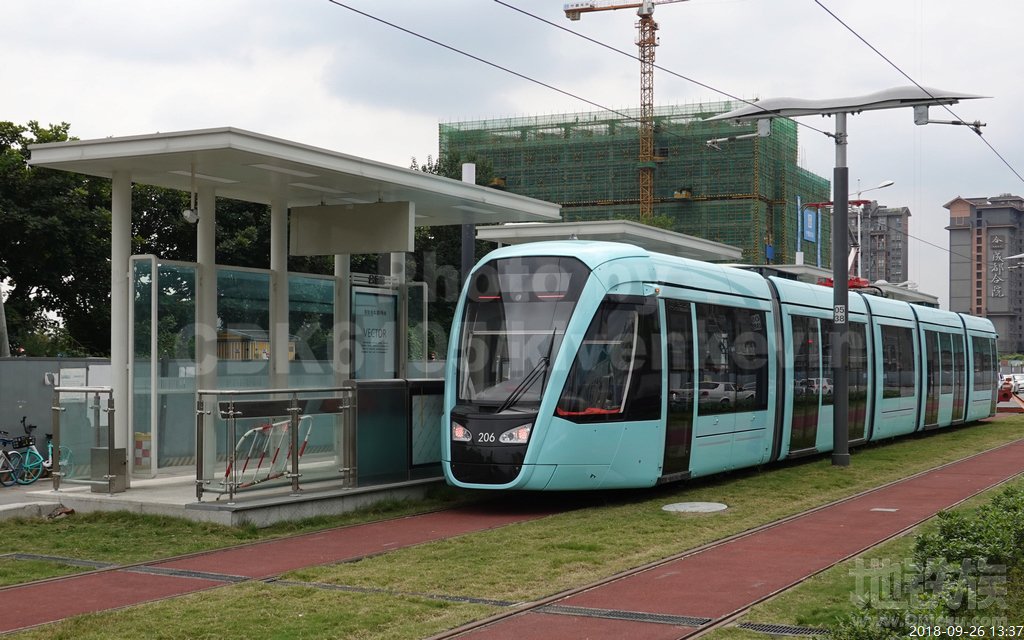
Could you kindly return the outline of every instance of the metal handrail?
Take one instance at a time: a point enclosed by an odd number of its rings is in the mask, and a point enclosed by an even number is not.
[[[291,471],[286,475],[291,481],[293,495],[298,495],[301,490],[300,484],[298,435],[301,408],[299,394],[306,393],[330,393],[349,392],[348,404],[342,407],[347,414],[343,421],[343,427],[347,427],[343,435],[342,454],[343,464],[339,471],[345,474],[346,484],[353,484],[356,473],[356,433],[354,417],[356,398],[353,385],[330,387],[315,387],[272,389],[200,389],[196,391],[196,498],[201,502],[208,480],[204,477],[205,417],[211,413],[213,408],[207,409],[204,400],[205,396],[220,396],[277,395],[290,394],[292,403],[286,410],[290,415],[289,421],[290,425],[289,433],[291,458]],[[230,400],[226,417],[228,429],[227,438],[228,447],[227,462],[232,474],[238,473],[235,457],[237,413],[235,409],[234,400]],[[227,479],[229,503],[233,502],[238,485],[234,476]]]
[[[294,394],[312,392],[325,392],[348,391],[356,390],[354,386],[337,386],[335,387],[314,387],[292,388],[270,389],[247,389],[225,390],[217,390],[201,389],[196,391],[196,395],[224,395],[228,396],[235,395]]]
[[[113,389],[109,386],[58,386],[54,388],[53,403],[51,407],[52,415],[52,452],[49,456],[51,460],[51,477],[54,491],[59,491],[62,477],[66,474],[60,467],[61,415],[66,409],[60,405],[60,393],[71,393],[94,394],[95,404],[91,406],[94,411],[94,423],[98,429],[100,423],[100,411],[108,413],[107,442],[108,453],[107,458],[107,474],[103,477],[107,484],[108,493],[113,493],[114,481],[117,477],[113,469],[114,462],[112,453],[115,449],[115,411]],[[107,395],[107,407],[102,409],[99,402],[100,393]]]
[[[99,393],[112,394],[112,387],[108,386],[59,386],[54,388],[54,392],[69,392],[92,393]]]

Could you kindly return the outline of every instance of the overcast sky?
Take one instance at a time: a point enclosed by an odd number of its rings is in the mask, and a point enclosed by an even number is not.
[[[71,123],[71,134],[83,139],[224,126],[233,126],[402,166],[437,153],[438,122],[594,110],[590,105],[420,39],[324,0],[180,0],[160,3],[143,0],[6,0],[0,52],[0,120]],[[911,83],[813,0],[690,0],[658,7],[655,16],[660,26],[657,64],[734,96],[749,98],[781,97],[829,98],[863,94]],[[1024,21],[1022,0],[820,0],[827,7],[920,85],[992,97],[951,107],[963,120],[987,122],[983,136],[1013,167],[1024,174],[1024,128],[1019,110],[1024,101],[1019,31]],[[638,63],[490,0],[342,0],[344,4],[596,103],[615,109],[638,106]],[[873,194],[883,205],[911,207],[911,235],[946,248],[947,202],[957,196],[982,197],[1008,192],[1024,195],[1024,183],[968,128],[942,125],[914,126],[911,109],[863,113],[849,119],[850,190],[894,179],[896,185]],[[592,13],[570,23],[556,0],[506,0],[512,5],[630,53],[635,52],[636,15],[628,10]],[[910,278],[947,303],[948,255],[945,250],[910,240]],[[657,105],[723,99],[716,92],[659,71],[654,79]],[[831,180],[835,146],[829,138],[801,126],[800,165]],[[799,121],[832,131],[833,120],[807,116]],[[940,108],[931,109],[934,119],[952,119]]]

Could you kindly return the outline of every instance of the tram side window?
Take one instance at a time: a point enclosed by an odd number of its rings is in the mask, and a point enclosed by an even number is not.
[[[567,379],[556,409],[556,415],[578,422],[595,422],[657,419],[660,415],[660,336],[655,305],[606,299],[598,310],[585,335]]]
[[[813,411],[817,412],[819,389],[820,381],[822,377],[819,365],[819,350],[821,343],[818,320],[810,317],[794,315],[792,319],[793,347],[794,352],[793,385],[793,397],[797,412],[802,414],[802,407],[813,405]]]
[[[948,333],[943,333],[939,335],[941,340],[940,347],[941,373],[940,377],[942,394],[953,394],[953,335]]]
[[[866,324],[859,322],[848,322],[847,347],[848,396],[851,403],[866,399],[867,379],[867,355]],[[833,371],[832,350],[831,346],[834,323],[829,319],[820,319],[820,337],[822,356],[821,375],[823,379],[822,398],[822,405],[834,405],[833,381],[832,377]]]
[[[974,356],[974,391],[981,391],[991,390],[995,384],[996,378],[994,366],[995,360],[993,356],[994,348],[994,340],[982,337],[972,336],[972,349]]]
[[[850,321],[848,325],[847,338],[848,346],[847,350],[848,418],[848,433],[851,442],[863,438],[866,416],[868,369],[867,329],[866,323]],[[834,380],[830,377],[833,373],[833,364],[831,344],[835,324],[829,319],[821,319],[822,373],[826,384],[822,390],[821,402],[823,406],[834,405],[835,395],[833,390]]]
[[[699,413],[703,415],[728,412],[766,409],[768,400],[768,365],[767,332],[764,312],[760,311],[716,305],[697,304],[697,319],[698,353],[700,376],[696,391]]]
[[[669,411],[674,412],[692,413],[692,405],[694,398],[694,372],[691,310],[690,303],[676,300],[667,300],[665,306],[666,312],[668,365]]]
[[[926,359],[926,379],[927,383],[926,394],[931,396],[939,392],[938,388],[940,383],[941,365],[939,353],[939,333],[931,330],[924,330],[926,349],[925,347]]]
[[[915,365],[913,341],[913,332],[911,328],[881,325],[883,365],[883,397],[912,397],[915,392]]]

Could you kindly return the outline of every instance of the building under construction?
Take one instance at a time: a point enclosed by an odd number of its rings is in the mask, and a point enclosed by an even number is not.
[[[831,228],[829,215],[803,217],[797,205],[830,200],[830,182],[797,166],[797,124],[789,119],[773,119],[769,137],[749,137],[709,145],[707,141],[756,133],[756,125],[704,121],[709,117],[734,109],[736,102],[714,102],[658,108],[654,112],[654,146],[655,164],[653,218],[647,222],[687,234],[743,248],[745,261],[754,264],[794,262],[796,250],[803,251],[806,263],[828,267],[831,263]],[[440,153],[492,164],[496,180],[511,192],[561,204],[565,221],[608,219],[639,220],[639,109],[445,123],[439,126]],[[801,224],[807,219],[820,220],[812,231]]]

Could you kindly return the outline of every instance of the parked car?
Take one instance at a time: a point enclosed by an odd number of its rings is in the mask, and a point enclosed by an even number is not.
[[[699,403],[716,403],[725,406],[734,403],[736,399],[737,388],[735,384],[730,382],[701,382],[698,387],[699,391]]]
[[[797,393],[804,395],[818,395],[820,390],[823,396],[830,397],[833,395],[833,386],[831,378],[807,378],[797,381]]]
[[[1014,382],[1013,393],[1019,393],[1024,392],[1024,373],[1019,373],[1015,374],[1011,374]]]
[[[679,388],[674,388],[669,390],[669,401],[670,409],[680,409],[693,402],[693,388],[692,383],[687,383]]]
[[[832,396],[833,392],[833,384],[831,378],[814,378],[812,380],[815,386],[815,387],[820,386],[821,387],[821,391],[824,396]]]
[[[1017,384],[1014,376],[1010,374],[1002,374],[1000,377],[1000,388],[1005,388],[1012,393],[1015,393],[1017,390]]]
[[[998,391],[998,402],[1008,402],[1012,399],[1013,389],[1013,380],[1012,376],[1003,376]]]

